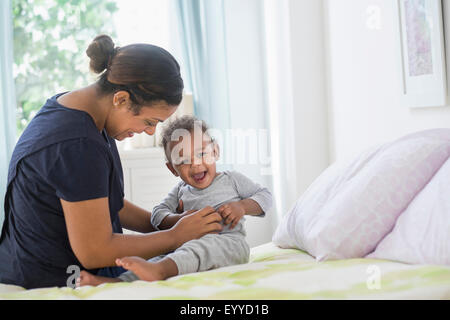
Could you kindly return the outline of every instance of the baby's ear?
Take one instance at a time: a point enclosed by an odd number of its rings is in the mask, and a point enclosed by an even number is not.
[[[214,154],[216,161],[218,161],[220,157],[220,148],[217,142],[215,140],[214,142]]]
[[[170,162],[166,162],[166,165],[168,169],[172,172],[174,176],[178,177],[179,176],[178,174],[171,163]]]

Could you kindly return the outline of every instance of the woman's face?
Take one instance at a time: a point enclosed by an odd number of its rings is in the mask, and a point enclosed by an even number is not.
[[[155,131],[157,124],[164,121],[172,115],[176,110],[178,106],[170,106],[165,102],[154,103],[150,106],[143,106],[140,110],[139,114],[137,115],[130,109],[131,101],[127,98],[126,101],[113,101],[114,106],[107,120],[105,127],[108,134],[110,136],[117,140],[121,141],[132,136],[137,133],[138,134],[144,132],[149,135],[153,135]]]

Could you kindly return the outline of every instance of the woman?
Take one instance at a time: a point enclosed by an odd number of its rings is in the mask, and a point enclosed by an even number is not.
[[[74,266],[98,275],[117,276],[121,270],[114,266],[115,259],[126,256],[139,256],[145,259],[172,251],[188,240],[198,238],[207,233],[221,231],[219,214],[210,209],[204,209],[184,217],[172,228],[166,231],[155,232],[150,223],[151,213],[123,199],[123,175],[120,160],[114,139],[122,140],[136,133],[154,134],[156,125],[169,117],[181,102],[183,86],[178,63],[168,52],[161,48],[146,44],[135,44],[116,49],[110,36],[102,35],[95,38],[86,51],[93,71],[101,74],[97,82],[87,87],[66,93],[62,93],[50,98],[30,123],[18,141],[11,160],[8,176],[8,187],[5,199],[5,220],[0,240],[0,283],[14,284],[29,288],[56,286],[66,286]],[[144,233],[137,235],[122,235],[122,227]]]

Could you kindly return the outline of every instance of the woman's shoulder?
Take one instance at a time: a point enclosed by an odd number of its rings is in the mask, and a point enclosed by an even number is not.
[[[30,125],[35,122],[41,125],[45,123],[49,126],[50,129],[59,129],[65,126],[69,126],[71,129],[75,129],[76,133],[85,135],[94,130],[98,132],[93,119],[87,112],[80,110],[66,107],[58,102],[58,98],[66,92],[63,92],[50,97],[41,108],[30,123]]]
[[[22,134],[19,138],[14,151],[18,156],[23,157],[30,154],[51,146],[58,144],[63,147],[77,143],[88,146],[93,145],[102,148],[102,144],[106,144],[105,138],[98,130],[89,115],[85,112],[67,108],[58,104],[56,100],[58,94],[49,99],[30,122]]]

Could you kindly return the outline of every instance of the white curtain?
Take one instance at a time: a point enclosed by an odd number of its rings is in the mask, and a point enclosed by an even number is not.
[[[272,133],[273,176],[277,203],[278,219],[287,213],[301,195],[329,164],[328,98],[327,94],[326,51],[324,28],[325,21],[323,1],[295,0],[264,0],[264,17],[267,89]]]
[[[264,0],[264,20],[266,63],[266,72],[268,107],[270,117],[272,156],[273,179],[277,210],[277,217],[279,221],[298,197],[296,168],[298,163],[295,152],[298,142],[295,141],[295,127],[296,121],[294,109],[292,81],[292,62],[290,42],[289,0]]]
[[[200,118],[208,122],[211,127],[223,130],[230,127],[228,84],[227,51],[224,10],[224,0],[173,0],[179,26],[180,38],[183,39],[181,45],[183,60],[182,66],[184,78],[187,89],[193,92],[194,102],[194,113]]]
[[[223,156],[234,151],[234,155],[247,152],[246,162],[232,161],[232,167],[264,185],[270,187],[274,196],[274,208],[265,219],[254,219],[247,226],[248,233],[261,235],[258,241],[269,241],[280,219],[292,206],[301,194],[313,180],[328,164],[327,124],[325,96],[325,78],[324,74],[321,20],[315,21],[315,17],[322,19],[322,1],[296,0],[175,0],[181,16],[178,20],[182,27],[180,41],[186,57],[181,63],[188,75],[185,79],[191,83],[194,96],[203,104],[200,108],[196,104],[196,112],[198,116],[214,125],[224,120],[229,121],[229,127],[242,141],[248,139],[244,148],[232,150],[237,143],[222,143]],[[314,26],[308,30],[309,24]]]
[[[15,97],[15,92],[12,68],[13,64],[13,43],[12,20],[12,8],[10,0],[2,0],[0,3],[0,91],[0,200],[0,227],[3,223],[4,215],[4,194],[6,189],[8,165],[14,146],[16,140],[15,135],[16,122],[15,113],[16,104]]]
[[[255,181],[272,189],[272,177],[270,153],[270,116],[268,111],[265,73],[263,0],[173,0],[178,14],[181,49],[183,51],[181,65],[185,72],[184,79],[194,95],[196,116],[208,122],[211,126],[220,130],[222,135],[219,141],[221,148],[222,164],[219,169],[233,169],[243,173]],[[271,235],[276,225],[275,208],[264,219],[252,218],[246,226],[250,245],[254,246],[271,240]]]

